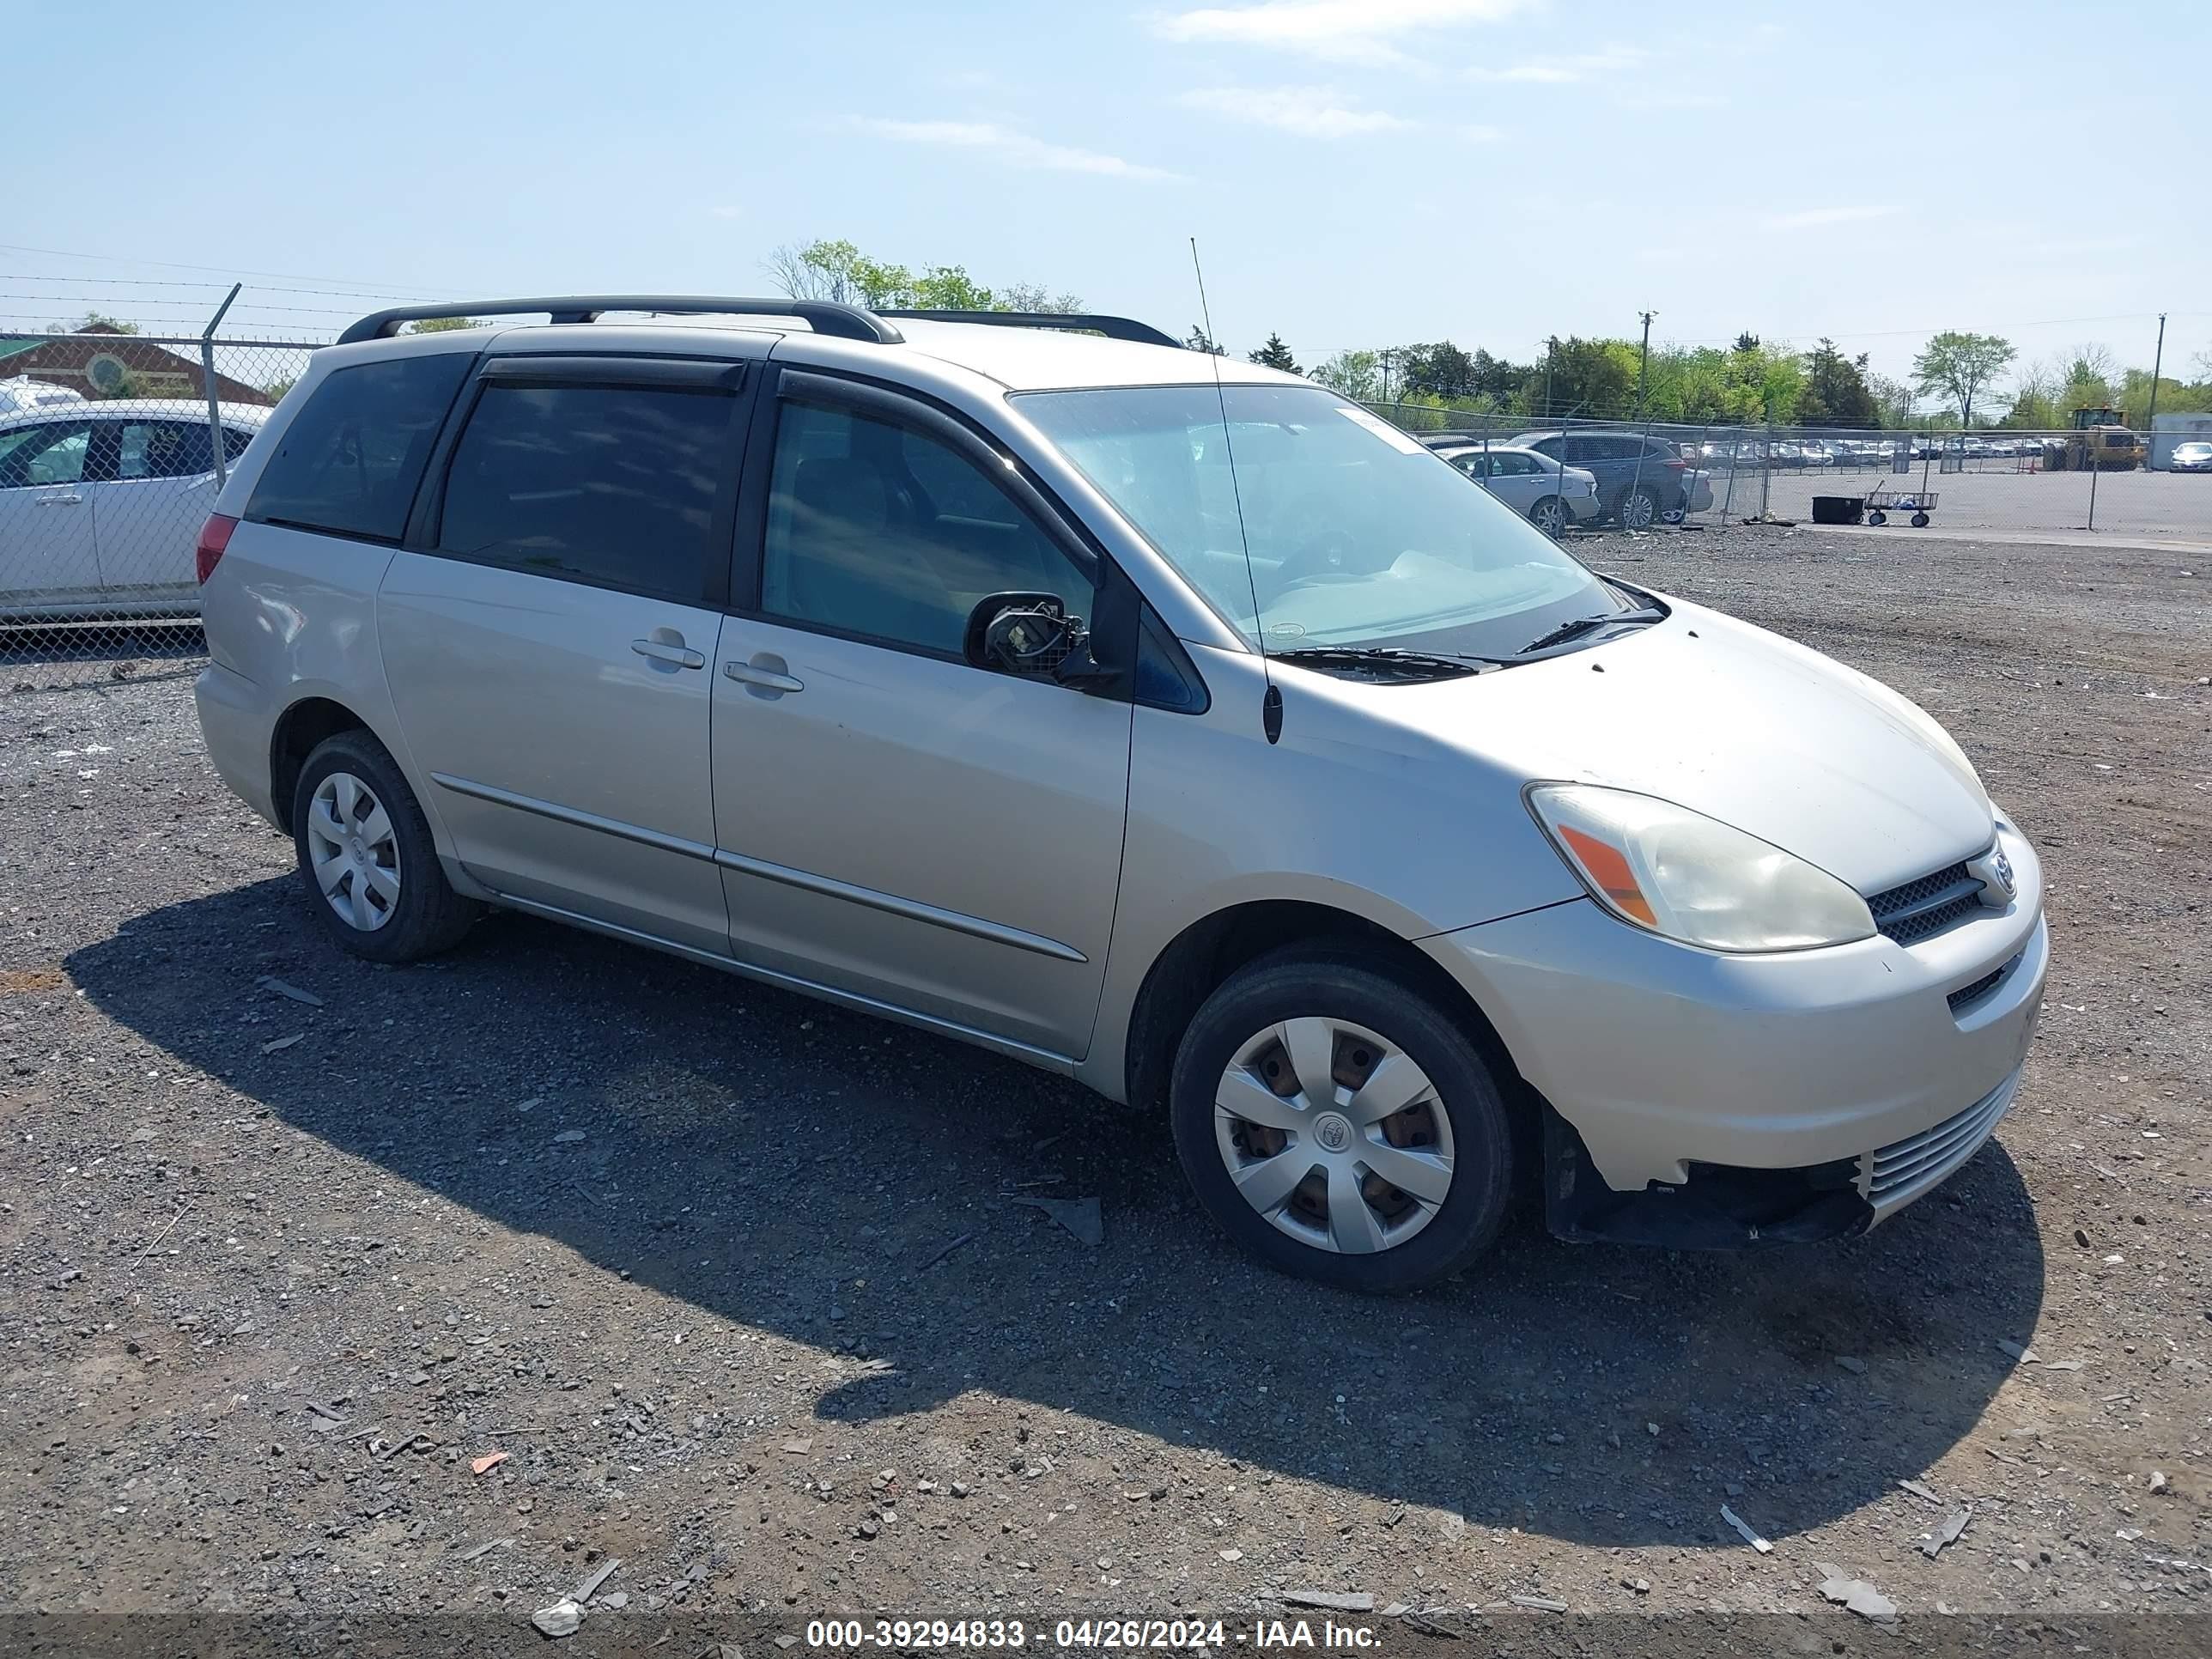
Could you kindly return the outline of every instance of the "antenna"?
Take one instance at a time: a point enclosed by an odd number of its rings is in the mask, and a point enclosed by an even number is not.
[[[1189,241],[1200,306],[1201,319],[1213,376],[1223,432],[1224,449],[1250,594],[1254,607],[1255,629],[1266,685],[1262,712],[1263,729],[1270,745],[1279,740],[1284,708],[1279,690],[1273,680],[1265,646],[1265,623],[1258,599],[1243,511],[1220,368],[1218,344],[1213,332],[1195,235]]]

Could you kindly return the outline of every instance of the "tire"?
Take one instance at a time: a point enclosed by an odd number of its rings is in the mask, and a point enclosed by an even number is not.
[[[1491,1245],[1511,1205],[1511,1130],[1498,1084],[1476,1048],[1450,1014],[1378,957],[1361,952],[1293,946],[1260,958],[1233,975],[1208,998],[1186,1030],[1176,1057],[1169,1102],[1176,1152],[1200,1202],[1237,1243],[1273,1268],[1346,1290],[1381,1294],[1419,1290],[1457,1273]],[[1390,1067],[1410,1103],[1361,1128],[1352,1124],[1359,1094]],[[1285,1032],[1323,1067],[1332,1109],[1314,1113],[1298,1082]],[[1426,1188],[1422,1198],[1390,1184],[1385,1171]],[[1255,1109],[1254,1119],[1222,1109],[1224,1100]]]
[[[1547,495],[1533,504],[1527,514],[1530,522],[1547,535],[1556,538],[1562,535],[1565,527],[1571,520],[1571,514],[1564,499],[1558,495]]]
[[[1638,487],[1624,494],[1618,503],[1615,516],[1624,529],[1637,532],[1648,531],[1658,517],[1659,505],[1656,495],[1649,487]]]
[[[1881,526],[1887,522],[1887,514],[1880,509],[1874,509],[1867,512],[1865,518],[1866,523],[1871,526]]]
[[[301,881],[314,911],[335,941],[351,954],[383,963],[412,961],[438,953],[458,943],[483,908],[454,891],[444,874],[422,809],[395,762],[369,732],[353,729],[331,737],[314,748],[302,768],[293,795],[291,819]]]
[[[1930,521],[1929,515],[1924,512],[1915,512],[1909,521],[1913,527],[1925,527]]]

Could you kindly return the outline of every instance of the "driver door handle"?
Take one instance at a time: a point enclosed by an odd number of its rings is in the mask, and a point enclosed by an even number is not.
[[[794,693],[803,690],[805,683],[790,675],[750,663],[731,660],[722,664],[722,672],[733,681],[778,693]]]
[[[80,494],[44,495],[34,498],[36,504],[42,507],[81,504],[83,499]]]
[[[703,668],[705,657],[701,652],[677,644],[654,639],[641,638],[632,641],[632,648],[635,654],[689,670]]]

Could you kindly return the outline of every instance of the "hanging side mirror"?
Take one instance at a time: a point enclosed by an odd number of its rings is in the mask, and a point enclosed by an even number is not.
[[[1069,615],[1062,599],[1051,593],[1016,591],[988,595],[972,608],[964,630],[963,655],[972,666],[1022,678],[1051,680],[1075,686],[1111,678],[1111,671],[1096,660],[1083,617]]]

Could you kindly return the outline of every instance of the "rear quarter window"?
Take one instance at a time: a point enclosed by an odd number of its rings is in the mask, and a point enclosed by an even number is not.
[[[468,352],[410,356],[349,366],[330,373],[280,434],[246,509],[247,519],[382,542],[398,542],[441,424],[473,358]]]

